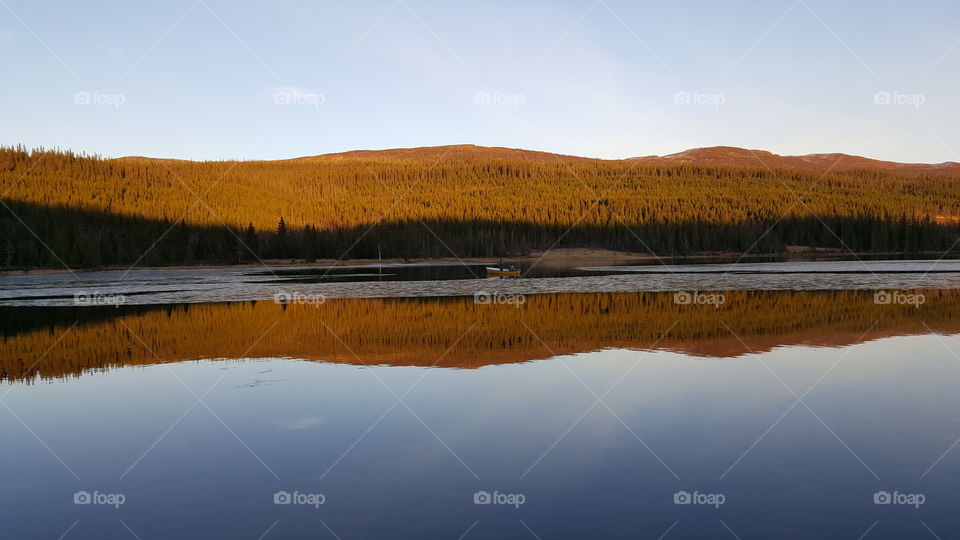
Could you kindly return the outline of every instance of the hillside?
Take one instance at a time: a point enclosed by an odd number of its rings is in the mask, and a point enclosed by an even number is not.
[[[884,161],[839,153],[815,154],[792,156],[784,156],[761,150],[752,150],[740,148],[719,146],[720,147],[698,148],[663,156],[650,156],[633,158],[629,160],[639,163],[663,166],[684,164],[698,166],[725,167],[760,167],[774,169],[813,171],[844,170],[851,170],[960,175],[960,163],[948,162],[937,164],[903,163]]]
[[[937,164],[892,162],[839,153],[832,153],[785,156],[766,151],[723,146],[690,149],[669,155],[628,158],[624,161],[653,166],[668,166],[687,165],[705,167],[762,168],[807,171],[847,170],[897,172],[938,175],[960,175],[960,162],[946,162]],[[486,159],[528,161],[555,161],[586,160],[616,162],[621,160],[607,160],[520,149],[463,144],[442,146],[373,150],[358,150],[295,158],[290,161],[322,161],[354,159],[427,161],[473,159]]]
[[[960,236],[960,174],[911,168],[812,170],[813,166],[788,168],[695,164],[668,157],[652,160],[597,160],[521,150],[462,146],[353,152],[280,161],[206,162],[142,158],[104,160],[61,152],[0,149],[0,192],[7,211],[0,213],[0,266],[97,266],[105,264],[176,264],[207,261],[234,262],[274,258],[405,257],[489,256],[561,247],[592,247],[667,255],[712,251],[778,252],[793,244],[867,251],[944,251]]]

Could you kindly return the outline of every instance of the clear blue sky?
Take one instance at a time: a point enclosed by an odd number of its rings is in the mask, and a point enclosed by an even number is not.
[[[953,0],[915,1],[766,0],[762,1],[455,1],[395,0],[323,2],[298,1],[168,0],[161,2],[0,0],[0,53],[4,78],[0,90],[0,145],[55,146],[109,156],[144,155],[197,159],[293,157],[345,150],[468,143],[527,148],[607,158],[670,153],[693,147],[720,145],[742,146],[784,153],[843,152],[899,161],[937,162],[960,159],[960,2]]]

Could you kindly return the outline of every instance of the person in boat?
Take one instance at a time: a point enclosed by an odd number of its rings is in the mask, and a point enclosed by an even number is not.
[[[511,277],[519,277],[520,274],[519,269],[512,265],[505,265],[501,258],[496,267],[488,267],[486,268],[488,276]]]

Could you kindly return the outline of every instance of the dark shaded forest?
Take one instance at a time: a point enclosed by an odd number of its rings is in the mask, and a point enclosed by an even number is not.
[[[892,252],[913,253],[947,251],[960,235],[960,227],[935,224],[932,220],[902,217],[898,219],[790,218],[778,222],[729,225],[691,222],[646,224],[630,227],[625,225],[561,227],[487,221],[423,221],[393,222],[324,231],[310,226],[294,231],[279,223],[276,230],[259,231],[254,228],[198,226],[71,209],[42,207],[8,201],[0,218],[0,266],[7,268],[93,268],[111,265],[161,266],[208,263],[245,264],[271,259],[314,261],[318,259],[451,257],[494,257],[552,248],[593,247],[670,256],[718,250],[764,254],[780,253],[793,244],[826,248],[845,248],[859,252]]]

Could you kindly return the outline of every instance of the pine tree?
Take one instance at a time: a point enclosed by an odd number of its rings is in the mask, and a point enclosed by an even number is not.
[[[283,217],[281,215],[276,232],[276,245],[275,258],[288,258],[287,235],[287,227]]]

